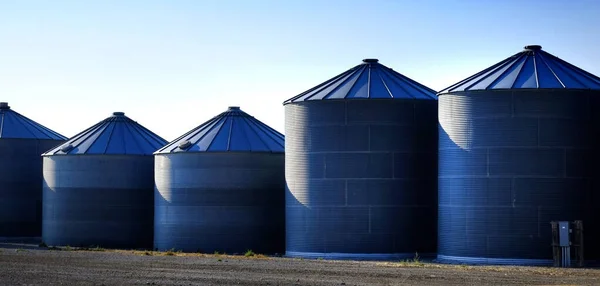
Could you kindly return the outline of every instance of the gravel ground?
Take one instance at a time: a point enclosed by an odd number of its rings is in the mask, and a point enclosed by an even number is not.
[[[97,251],[69,250],[48,250],[32,245],[0,244],[0,285],[7,285],[418,285],[600,285],[600,270],[592,269],[567,269],[523,267],[456,266],[425,263],[369,262],[289,259],[285,258],[229,256],[135,251],[124,251],[102,250]]]

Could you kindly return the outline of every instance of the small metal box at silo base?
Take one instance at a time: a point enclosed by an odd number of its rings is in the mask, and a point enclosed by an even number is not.
[[[570,245],[570,238],[569,240],[570,233],[569,222],[565,221],[560,221],[558,222],[559,230],[559,245],[562,247],[569,247]]]
[[[570,234],[571,232],[570,227],[570,223],[566,221],[551,222],[552,230],[553,262],[553,267],[569,267],[571,263],[571,251]]]
[[[551,222],[552,230],[552,234],[553,258],[555,267],[568,267],[574,265],[570,262],[574,262],[576,267],[583,267],[585,263],[584,250],[583,227],[583,223],[580,219],[572,222],[564,221],[557,222],[555,221]]]

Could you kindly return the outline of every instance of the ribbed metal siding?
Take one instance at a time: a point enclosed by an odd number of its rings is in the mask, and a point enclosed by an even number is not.
[[[155,197],[155,248],[162,250],[174,248],[181,251],[211,253],[215,251],[230,253],[242,253],[249,250],[259,253],[282,253],[284,249],[284,153],[232,152],[230,153],[187,153],[163,155],[157,155],[155,165],[156,178]]]
[[[437,100],[359,100],[348,100],[308,102],[285,105],[286,151],[286,254],[290,256],[355,258],[359,259],[413,256],[417,252],[422,254],[435,252],[437,220]]]
[[[598,240],[597,204],[599,195],[593,192],[593,164],[585,162],[591,159],[595,134],[595,121],[591,113],[591,97],[600,97],[598,93],[582,91],[503,91],[444,94],[439,97],[439,244],[438,251],[440,259],[459,262],[541,264],[547,263],[552,257],[550,220],[584,220],[587,258],[597,258],[597,248],[592,242]]]
[[[41,237],[42,201],[42,160],[40,154],[64,141],[56,140],[15,139],[0,139],[0,237]]]
[[[154,183],[153,172],[153,156],[125,155],[57,155],[44,158],[43,221],[43,241],[49,245],[94,246],[113,248],[152,248],[153,222],[153,187]]]

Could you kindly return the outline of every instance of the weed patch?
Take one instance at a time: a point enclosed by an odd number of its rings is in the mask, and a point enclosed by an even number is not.
[[[88,251],[90,251],[103,252],[107,250],[98,246],[90,246],[92,247],[89,247],[79,248],[75,250]]]
[[[95,247],[87,250],[92,251],[97,251],[104,252],[105,250],[105,249],[98,246]]]
[[[173,248],[171,249],[170,249],[167,251],[165,253],[166,256],[174,256],[178,253],[181,253],[181,250],[176,250]]]
[[[415,255],[413,258],[414,259],[408,259],[401,261],[400,260],[400,265],[406,267],[424,267],[425,265],[422,261],[421,263],[420,257],[417,252]]]

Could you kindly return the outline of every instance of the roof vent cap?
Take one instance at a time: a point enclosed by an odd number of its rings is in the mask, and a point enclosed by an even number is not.
[[[361,60],[365,63],[378,63],[379,60],[375,58],[368,58]]]
[[[65,153],[69,152],[72,148],[73,150],[73,145],[71,144],[66,144],[62,146],[61,146],[60,150]]]
[[[0,102],[0,109],[10,109],[10,107],[7,102]]]
[[[524,47],[525,50],[534,51],[538,51],[542,49],[542,46],[540,45],[528,45]]]
[[[186,149],[192,145],[192,143],[188,140],[184,140],[186,141],[181,142],[178,147],[181,149]]]
[[[229,106],[228,109],[228,111],[239,111],[240,109],[240,107],[238,106]]]
[[[123,116],[126,114],[123,112],[113,112],[113,116]]]

